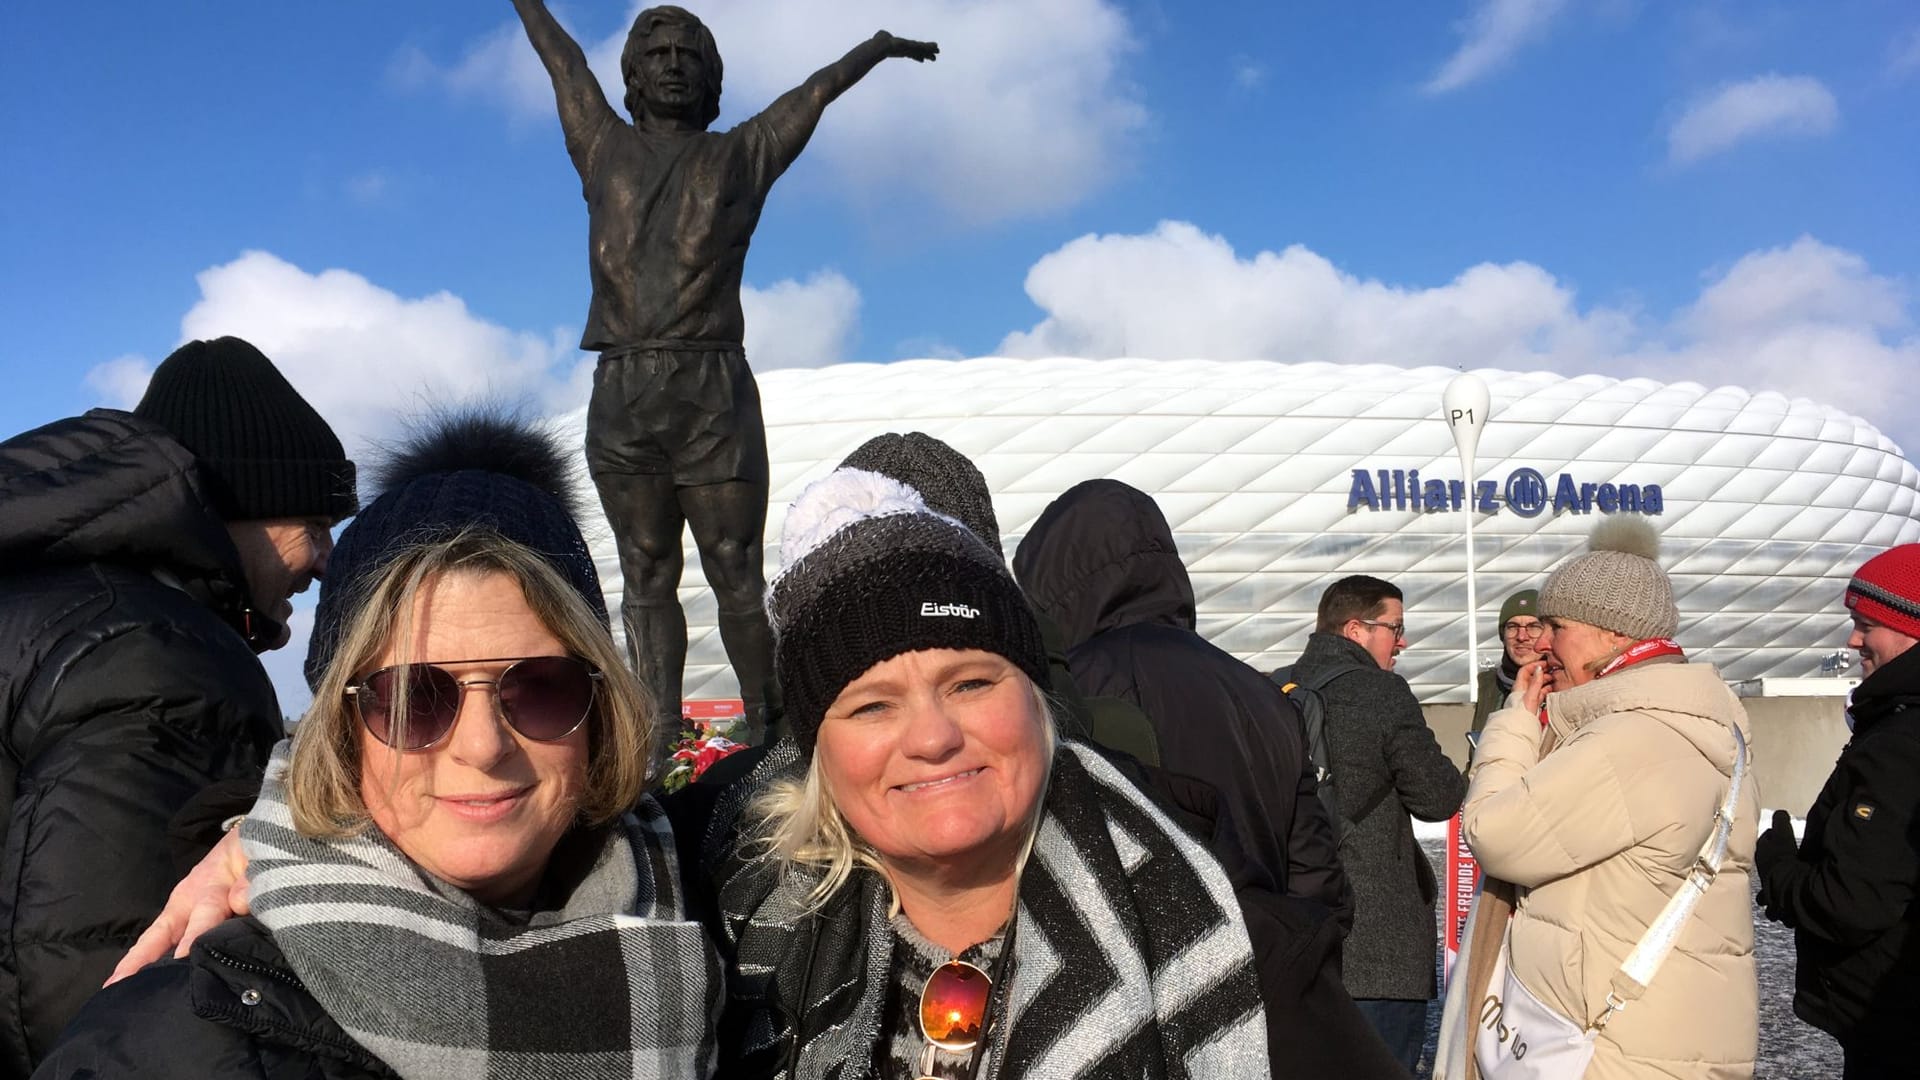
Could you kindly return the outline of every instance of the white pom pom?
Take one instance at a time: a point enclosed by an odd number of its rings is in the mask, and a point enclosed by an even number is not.
[[[783,571],[843,529],[859,521],[902,513],[931,513],[918,490],[881,474],[860,469],[842,468],[807,486],[790,505],[783,525],[781,537],[781,563]]]

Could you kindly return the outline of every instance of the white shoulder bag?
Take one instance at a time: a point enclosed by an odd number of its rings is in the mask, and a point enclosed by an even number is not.
[[[1724,860],[1747,767],[1747,743],[1735,725],[1736,759],[1727,797],[1715,813],[1715,827],[1678,890],[1614,974],[1604,1008],[1584,1027],[1543,1003],[1513,975],[1510,965],[1510,927],[1501,945],[1485,996],[1475,1017],[1475,1054],[1482,1080],[1575,1080],[1583,1076],[1595,1051],[1595,1040],[1614,1015],[1641,996],[1676,943],[1682,929],[1712,884]]]

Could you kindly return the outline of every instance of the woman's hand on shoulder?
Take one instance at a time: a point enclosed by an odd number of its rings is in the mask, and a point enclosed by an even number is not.
[[[163,910],[119,962],[104,985],[110,985],[169,955],[184,958],[199,935],[231,917],[250,914],[246,875],[247,863],[237,828],[229,831],[172,891]]]

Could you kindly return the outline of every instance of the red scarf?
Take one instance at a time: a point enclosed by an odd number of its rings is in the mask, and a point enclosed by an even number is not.
[[[1684,656],[1683,648],[1671,638],[1657,637],[1637,642],[1607,664],[1597,673],[1596,677],[1604,677],[1621,669],[1652,658],[1664,656]]]
[[[1637,663],[1663,656],[1685,656],[1682,647],[1671,638],[1657,637],[1642,640],[1629,647],[1604,666],[1594,677],[1604,677]],[[1549,721],[1544,700],[1538,717],[1542,727],[1546,727]]]

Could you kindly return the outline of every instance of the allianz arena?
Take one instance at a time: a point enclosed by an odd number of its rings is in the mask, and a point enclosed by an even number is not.
[[[1111,476],[1155,495],[1167,515],[1195,584],[1202,634],[1263,670],[1291,661],[1305,643],[1323,585],[1344,574],[1368,573],[1394,580],[1407,594],[1410,645],[1398,667],[1426,702],[1465,700],[1468,679],[1464,515],[1473,507],[1479,617],[1472,621],[1484,663],[1499,655],[1492,621],[1505,594],[1537,584],[1608,513],[1641,513],[1658,529],[1682,614],[1681,639],[1695,657],[1718,665],[1728,680],[1815,675],[1847,635],[1839,598],[1850,571],[1883,548],[1920,539],[1920,470],[1867,421],[1805,399],[1690,383],[1482,370],[1493,404],[1475,464],[1481,483],[1468,495],[1439,401],[1452,369],[1245,362],[988,358],[788,369],[759,376],[773,470],[766,559],[772,574],[784,505],[866,439],[883,431],[924,430],[973,457],[991,484],[1009,555],[1048,501],[1082,479]],[[682,594],[691,627],[686,699],[736,696],[691,542]],[[610,606],[617,603],[619,571],[610,540],[595,543]]]

